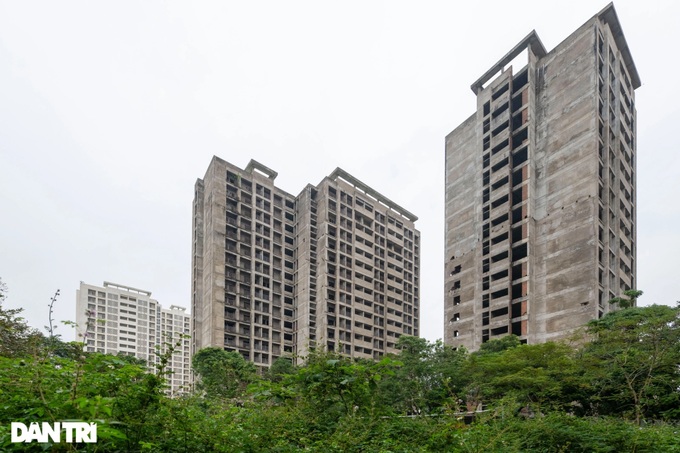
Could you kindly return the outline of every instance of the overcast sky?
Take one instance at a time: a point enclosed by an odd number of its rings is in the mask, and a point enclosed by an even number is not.
[[[276,185],[295,195],[308,183],[318,183],[338,165],[418,216],[421,233],[421,334],[431,341],[443,336],[444,191],[444,136],[475,111],[476,101],[469,85],[534,28],[549,51],[607,4],[602,1],[412,1],[132,2],[0,1],[0,276],[9,289],[6,307],[23,307],[29,323],[37,328],[47,324],[47,304],[57,288],[62,291],[55,310],[55,320],[75,320],[75,293],[80,281],[101,285],[104,280],[149,290],[164,305],[190,306],[191,205],[195,179],[203,176],[213,154],[244,168],[251,157],[279,172]],[[638,117],[638,288],[646,292],[640,302],[671,304],[680,299],[680,224],[679,91],[680,2],[673,0],[630,0],[614,4],[643,83],[636,93]],[[58,330],[69,340],[74,336],[65,326]]]

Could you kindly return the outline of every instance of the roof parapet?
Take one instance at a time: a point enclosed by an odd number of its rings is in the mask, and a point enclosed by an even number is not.
[[[251,159],[245,169],[245,171],[252,174],[254,170],[256,170],[261,173],[268,177],[270,180],[274,181],[278,174],[277,172],[262,164],[253,159]]]
[[[604,9],[597,14],[597,17],[603,22],[608,24],[617,47],[624,61],[627,70],[631,78],[633,89],[638,89],[641,85],[641,81],[625,38],[613,3],[609,3]]]
[[[530,49],[539,58],[545,56],[547,52],[539,37],[535,30],[533,30],[524,38],[493,66],[488,70],[476,81],[471,85],[471,89],[476,95],[483,89],[483,85],[488,82],[491,78],[499,72],[503,71],[506,65],[510,63],[513,59],[522,53],[526,49]]]
[[[152,293],[149,291],[118,284],[112,282],[104,281],[103,286],[104,288],[108,287],[131,292],[148,296],[151,296]]]
[[[419,220],[417,216],[397,204],[391,200],[365,184],[341,168],[338,167],[327,177],[335,182],[339,178],[359,189],[376,200],[412,222]]]

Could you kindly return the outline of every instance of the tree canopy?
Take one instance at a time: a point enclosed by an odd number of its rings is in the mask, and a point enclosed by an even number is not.
[[[45,342],[19,318],[19,312],[0,309],[3,334],[16,349],[0,348],[0,451],[204,452],[254,451],[359,451],[523,452],[528,451],[680,451],[676,430],[680,419],[680,307],[631,305],[584,326],[578,348],[559,343],[524,345],[511,336],[488,342],[474,354],[412,336],[400,336],[397,345],[400,352],[377,361],[355,360],[332,351],[314,350],[306,357],[279,358],[267,372],[260,372],[238,353],[216,348],[201,349],[192,360],[197,379],[193,394],[175,398],[166,397],[165,373],[150,374],[141,363],[121,357],[83,352],[82,343]],[[9,437],[10,422],[80,420],[98,423],[97,445],[37,444],[11,444]]]

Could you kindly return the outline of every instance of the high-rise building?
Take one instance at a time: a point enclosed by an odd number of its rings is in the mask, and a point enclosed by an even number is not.
[[[116,355],[121,354],[129,355],[146,361],[150,371],[155,371],[155,367],[159,362],[159,355],[166,352],[169,344],[182,343],[172,355],[168,370],[169,393],[176,395],[188,390],[190,383],[190,340],[181,336],[189,334],[190,317],[185,308],[173,305],[168,309],[163,308],[157,301],[151,298],[151,292],[105,281],[101,287],[80,282],[80,287],[76,292],[76,322],[87,352],[97,352]]]
[[[193,208],[192,323],[192,347],[194,352],[211,345],[240,353],[258,366],[268,366],[277,358],[284,355],[304,356],[310,347],[321,347],[361,358],[377,358],[388,352],[396,352],[395,343],[400,334],[418,335],[419,317],[419,234],[413,224],[418,218],[339,168],[316,186],[309,185],[296,197],[274,186],[276,172],[252,159],[244,170],[214,156],[203,179],[196,181]]]
[[[614,308],[607,301],[636,286],[636,212],[635,207],[636,117],[634,91],[641,83],[612,3],[548,53],[534,30],[471,86],[477,98],[477,111],[446,137],[446,252],[445,275],[445,343],[475,350],[484,342],[507,334],[517,334],[523,342],[534,343],[565,338],[577,328]]]

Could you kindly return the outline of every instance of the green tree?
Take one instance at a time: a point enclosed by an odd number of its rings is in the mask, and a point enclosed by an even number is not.
[[[609,304],[618,304],[620,308],[626,308],[633,307],[637,305],[637,299],[643,295],[643,291],[637,290],[628,290],[623,292],[626,297],[616,297],[609,300]]]
[[[394,357],[396,366],[394,374],[381,381],[380,388],[383,404],[390,406],[396,413],[407,414],[424,414],[438,412],[453,405],[455,409],[466,380],[462,372],[467,353],[463,350],[455,350],[445,345],[440,341],[431,344],[426,339],[402,335],[398,340],[397,347],[401,352]]]
[[[377,404],[377,387],[383,377],[392,373],[395,365],[391,358],[385,358],[379,362],[355,360],[334,352],[312,351],[306,359],[305,365],[298,370],[287,383],[295,386],[302,399],[316,411],[325,411],[339,415],[373,414]]]
[[[565,344],[550,342],[532,345],[521,345],[494,352],[488,352],[472,355],[467,365],[467,370],[471,378],[468,395],[478,404],[481,400],[491,404],[509,396],[525,407],[541,407],[562,405],[571,402],[572,392],[578,381],[578,368],[573,356],[573,349]]]
[[[205,392],[206,396],[225,398],[234,398],[242,395],[249,384],[253,382],[257,377],[255,364],[245,361],[242,355],[237,352],[228,352],[223,349],[215,347],[201,349],[192,359],[193,370],[199,375],[200,379],[197,385],[197,390]]]
[[[592,321],[587,325],[587,332],[595,338],[585,346],[582,358],[593,393],[592,401],[600,412],[616,414],[625,411],[638,425],[646,418],[657,419],[661,418],[678,419],[680,414],[680,307],[654,305],[646,307],[634,307],[612,312],[601,319]]]
[[[488,341],[482,344],[479,350],[474,354],[479,355],[500,352],[517,347],[521,344],[520,339],[515,335],[506,335],[506,336]]]
[[[37,347],[43,342],[43,338],[39,331],[28,326],[26,322],[20,315],[24,309],[7,309],[3,308],[2,304],[6,297],[7,291],[7,286],[0,278],[0,356],[7,357],[24,357],[29,355],[35,353]]]
[[[293,374],[296,372],[296,368],[293,362],[293,357],[279,357],[275,359],[269,369],[267,370],[266,375],[267,379],[273,382],[281,382],[285,376]]]

